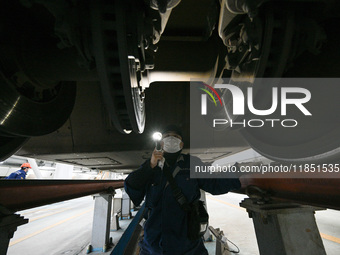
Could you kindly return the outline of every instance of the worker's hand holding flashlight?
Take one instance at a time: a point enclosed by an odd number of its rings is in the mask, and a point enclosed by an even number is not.
[[[151,168],[153,168],[157,166],[159,161],[162,162],[163,160],[163,151],[161,150],[157,150],[156,147],[152,154],[151,158],[150,163]]]
[[[153,135],[153,140],[154,140],[156,145],[151,158],[150,163],[151,168],[153,168],[157,166],[157,165],[162,168],[164,163],[163,152],[161,144],[162,134],[159,132],[155,132]]]

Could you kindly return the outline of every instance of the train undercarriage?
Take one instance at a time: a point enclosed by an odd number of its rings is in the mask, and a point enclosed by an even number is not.
[[[185,135],[189,138],[189,85],[192,78],[208,81],[212,77],[232,82],[245,81],[249,86],[256,78],[301,77],[338,77],[340,52],[338,48],[340,37],[338,29],[340,21],[338,1],[327,1],[209,0],[152,0],[148,1],[128,0],[114,1],[40,0],[2,1],[1,15],[0,64],[1,83],[0,104],[0,160],[4,160],[13,154],[57,160],[99,169],[132,169],[148,157],[152,142],[149,134],[166,123],[175,123],[182,127]],[[276,161],[297,162],[316,160],[321,162],[338,159],[340,151],[339,121],[335,118],[340,108],[336,93],[326,94],[320,100],[329,98],[330,108],[335,109],[331,117],[324,113],[324,108],[315,106],[320,121],[328,124],[306,133],[304,127],[314,124],[307,121],[303,127],[291,134],[283,135],[275,130],[241,128],[237,130],[226,128],[220,132],[221,143],[216,149],[210,149],[208,161],[239,151],[250,146],[262,154]],[[256,97],[266,98],[262,88],[253,84],[257,91]],[[238,120],[237,116],[228,116],[233,120]],[[239,88],[243,89],[243,83],[239,83]]]

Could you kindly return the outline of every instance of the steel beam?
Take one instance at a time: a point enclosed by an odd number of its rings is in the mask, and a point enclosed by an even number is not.
[[[121,188],[125,185],[123,180],[110,180],[106,181],[100,180],[55,180],[2,180],[0,183],[0,204],[10,210],[17,211],[67,200],[89,195],[109,191],[111,192],[115,189]]]
[[[115,189],[124,187],[124,180],[113,181],[67,180],[2,180],[0,183],[0,205],[1,205],[13,211],[17,211],[71,199]],[[278,199],[305,204],[336,209],[340,210],[340,178],[306,178],[311,175],[306,175],[305,178],[259,178],[261,175],[250,174],[241,176],[242,189],[238,193],[246,193],[247,186],[256,186],[265,191],[272,199]]]
[[[240,179],[242,186],[240,193],[247,193],[247,187],[251,186],[255,186],[266,192],[270,198],[283,200],[292,202],[296,202],[301,204],[317,206],[335,209],[340,209],[340,176],[335,176],[339,174],[327,175],[320,175],[310,174],[281,175],[265,175],[267,178],[263,178],[264,175],[258,174],[251,174],[243,175]],[[277,178],[270,178],[274,176]]]

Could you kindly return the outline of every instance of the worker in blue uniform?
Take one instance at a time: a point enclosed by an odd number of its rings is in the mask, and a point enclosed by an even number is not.
[[[182,154],[183,142],[181,130],[175,126],[168,126],[163,132],[161,144],[163,149],[162,151],[154,150],[150,159],[145,161],[137,170],[129,174],[125,181],[125,190],[135,205],[139,205],[145,197],[145,206],[146,208],[143,240],[139,243],[141,255],[159,255],[163,254],[176,255],[207,255],[208,253],[201,237],[196,240],[189,240],[187,231],[188,215],[183,209],[175,198],[174,194],[162,170],[157,163],[165,159],[173,176],[175,175],[174,179],[189,203],[200,199],[200,189],[208,192],[214,195],[223,194],[242,187],[238,178],[230,179],[190,179],[190,164],[203,165],[202,161],[196,157],[188,155]]]
[[[31,167],[29,163],[24,163],[21,165],[21,169],[16,171],[12,173],[7,177],[4,178],[6,179],[19,179],[21,180],[26,178],[26,175],[28,171]]]

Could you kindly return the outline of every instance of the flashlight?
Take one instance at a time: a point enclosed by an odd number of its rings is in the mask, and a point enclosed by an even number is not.
[[[154,142],[155,140],[156,148],[154,148],[158,151],[161,151],[162,147],[161,149],[161,145],[160,142],[162,138],[162,134],[159,132],[155,132],[152,137],[153,137]]]
[[[162,138],[162,134],[159,132],[155,132],[152,137],[155,142],[156,146],[155,150],[157,151],[161,151],[162,149],[160,142]],[[165,159],[163,157],[163,160],[159,160],[158,162],[158,166],[162,169],[163,169]]]

